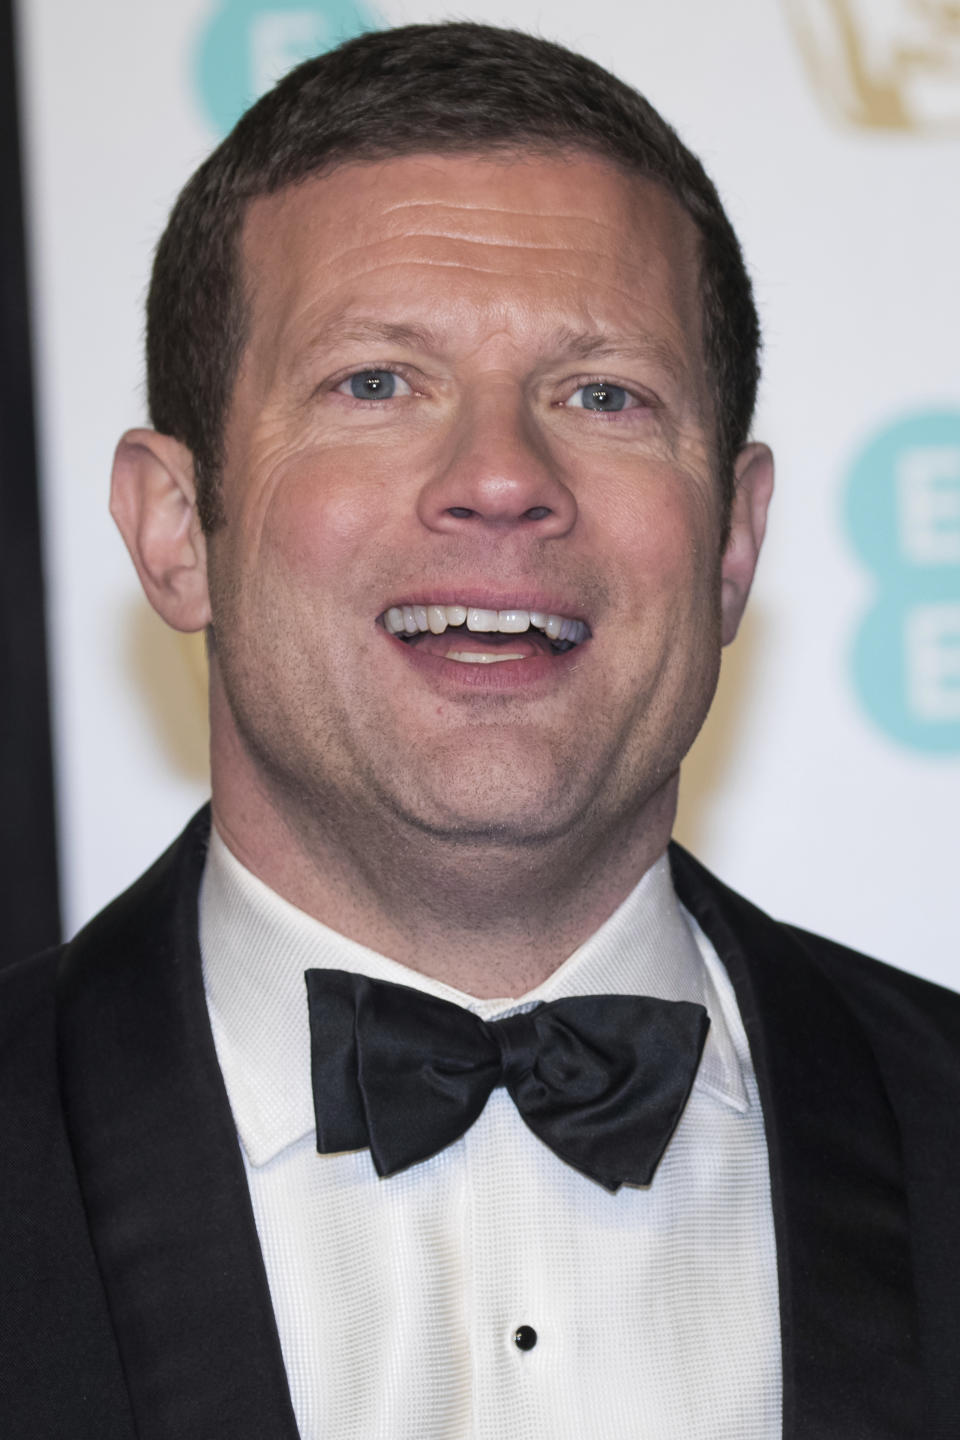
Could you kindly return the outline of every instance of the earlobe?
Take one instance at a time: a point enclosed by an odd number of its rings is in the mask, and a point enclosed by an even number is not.
[[[177,631],[199,631],[210,622],[206,566],[206,546],[196,507],[193,460],[190,451],[177,440],[146,428],[128,431],[117,445],[112,474],[110,510],[127,546],[148,600],[161,617]]]
[[[735,491],[732,505],[730,530],[721,565],[721,596],[722,642],[727,644],[734,639],[747,602],[765,532],[767,512],[773,489],[774,468],[773,457],[768,445],[752,442],[739,453],[735,469]]]

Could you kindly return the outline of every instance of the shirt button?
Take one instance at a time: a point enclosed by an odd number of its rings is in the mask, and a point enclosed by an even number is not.
[[[517,1348],[522,1351],[527,1351],[531,1350],[536,1346],[538,1338],[536,1330],[528,1325],[521,1325],[515,1330],[513,1338]]]

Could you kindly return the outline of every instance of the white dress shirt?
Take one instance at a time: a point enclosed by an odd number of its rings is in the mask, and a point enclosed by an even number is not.
[[[780,1340],[776,1259],[763,1122],[749,1050],[729,979],[711,944],[676,899],[666,856],[658,860],[611,918],[540,986],[519,999],[479,1000],[418,974],[335,933],[280,898],[242,866],[214,832],[201,893],[200,934],[206,992],[217,1051],[239,1136],[297,1421],[304,1440],[778,1440],[781,1434]],[[490,1019],[532,1001],[595,993],[644,994],[705,1004],[712,1022],[694,1089],[653,1182],[611,1194],[558,1159],[524,1124],[504,1089],[496,1089],[474,1127],[441,1154],[388,1179],[379,1179],[367,1151],[323,1156],[316,1154],[304,970],[337,968],[420,988]],[[536,1333],[532,1348],[520,1349],[513,1338],[521,1325]]]

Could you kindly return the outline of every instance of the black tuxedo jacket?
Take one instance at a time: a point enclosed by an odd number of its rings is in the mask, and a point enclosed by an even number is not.
[[[293,1440],[297,1434],[239,1149],[207,1019],[197,939],[197,897],[210,821],[204,811],[153,868],[63,949],[7,969],[0,985],[0,1435],[16,1440]],[[778,1255],[783,1355],[785,1440],[954,1440],[960,1429],[960,997],[766,917],[675,847],[672,856],[678,893],[714,943],[734,983],[757,1071],[768,1140]]]

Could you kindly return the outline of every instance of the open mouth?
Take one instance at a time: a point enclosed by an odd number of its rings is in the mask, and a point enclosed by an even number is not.
[[[491,664],[511,660],[523,660],[538,655],[560,655],[575,648],[589,638],[591,632],[585,621],[575,617],[519,608],[496,610],[456,603],[447,605],[404,605],[391,607],[380,617],[387,632],[405,642],[445,659],[468,664]]]

